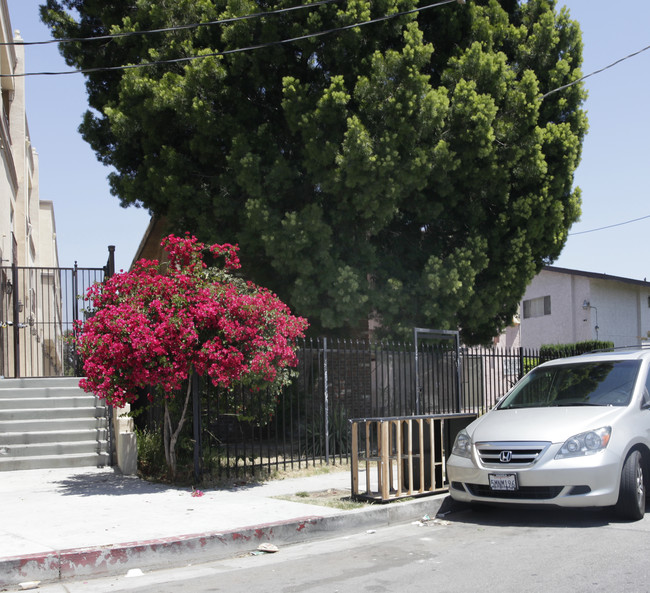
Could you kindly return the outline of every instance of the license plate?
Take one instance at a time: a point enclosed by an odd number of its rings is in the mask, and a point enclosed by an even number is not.
[[[518,489],[517,474],[489,474],[489,484],[491,490],[500,491],[514,491]]]

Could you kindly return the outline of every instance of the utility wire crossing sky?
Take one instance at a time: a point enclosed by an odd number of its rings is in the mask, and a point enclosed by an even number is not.
[[[576,173],[575,184],[582,189],[582,219],[571,228],[568,243],[555,265],[634,278],[650,276],[646,257],[647,213],[640,210],[647,202],[650,173],[647,139],[650,134],[650,115],[645,107],[650,99],[647,53],[649,40],[650,4],[647,0],[628,0],[625,11],[611,11],[611,0],[558,0],[557,9],[566,6],[583,31],[584,53],[583,78],[590,96],[585,103],[591,128],[583,147],[582,162]],[[117,245],[118,270],[129,266],[149,220],[148,212],[135,208],[122,209],[117,198],[110,195],[106,178],[110,170],[100,164],[77,130],[87,106],[83,76],[63,76],[79,72],[67,70],[48,28],[39,21],[39,6],[44,0],[8,0],[13,29],[20,30],[26,54],[27,113],[33,145],[39,153],[41,199],[54,201],[61,265],[68,266],[78,260],[81,266],[92,267],[105,264],[107,245]],[[458,0],[447,0],[420,7],[419,11],[457,2],[459,11],[465,9]],[[323,1],[274,12],[303,9],[342,0]],[[224,21],[196,23],[183,27],[216,26]],[[142,35],[168,31],[124,32]],[[271,12],[244,17],[272,16]],[[547,90],[545,95],[563,90],[559,88]],[[251,51],[256,48],[242,48],[236,51]],[[276,43],[291,43],[290,38]],[[89,224],[88,215],[97,221]],[[316,34],[332,34],[334,30]]]

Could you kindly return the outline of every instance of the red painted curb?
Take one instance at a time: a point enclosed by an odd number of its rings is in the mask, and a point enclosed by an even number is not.
[[[24,581],[39,580],[44,582],[86,576],[96,576],[122,573],[131,568],[154,568],[167,565],[173,560],[185,559],[189,562],[204,561],[220,558],[258,545],[262,541],[271,541],[280,537],[286,543],[302,540],[323,521],[325,517],[310,516],[287,521],[276,522],[225,532],[209,532],[96,547],[60,550],[46,553],[0,558],[0,586],[14,585]]]

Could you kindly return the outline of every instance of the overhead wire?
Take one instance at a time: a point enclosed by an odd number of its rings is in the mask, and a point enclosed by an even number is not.
[[[605,226],[593,229],[571,233],[568,234],[568,236],[572,236],[590,233],[604,230],[625,225],[640,221],[646,219],[650,218],[650,215],[645,216],[623,222]]]
[[[441,1],[421,7],[349,25],[311,33],[296,37],[228,50],[165,60],[158,60],[134,64],[59,71],[28,72],[16,74],[0,74],[0,78],[40,76],[57,76],[73,74],[87,74],[105,71],[118,71],[191,61],[211,57],[218,57],[236,53],[241,53],[327,35],[399,17],[452,3],[464,4],[465,0],[441,0]],[[28,41],[16,40],[9,42],[0,42],[0,46],[34,46],[54,43],[89,42],[100,40],[108,40],[132,36],[153,34],[186,30],[206,26],[213,26],[262,17],[275,15],[337,2],[342,0],[321,0],[309,4],[291,7],[260,13],[255,13],[213,21],[156,29],[124,32],[91,37],[68,38],[37,41]],[[540,96],[542,100],[556,93],[576,85],[591,77],[614,67],[650,49],[648,45],[605,66],[566,84],[548,91]]]
[[[311,33],[296,37],[239,48],[192,56],[134,64],[50,72],[32,72],[17,74],[0,74],[0,77],[57,76],[72,74],[85,74],[106,71],[124,70],[190,61],[211,57],[216,57],[245,52],[331,34],[411,14],[452,3],[464,4],[464,0],[442,0],[438,2],[414,9],[344,26]],[[286,13],[308,8],[340,2],[342,0],[322,0],[312,3],[259,13],[253,13],[236,17],[156,29],[122,32],[90,37],[67,38],[38,41],[15,40],[10,42],[0,42],[0,46],[37,46],[55,43],[60,44],[79,42],[88,42],[117,39],[127,37],[166,33],[219,25]],[[574,86],[591,77],[606,71],[650,49],[648,45],[605,66],[589,73],[571,82],[546,92],[539,97],[543,100],[553,94]],[[650,218],[649,215],[622,222],[584,231],[569,233],[568,237],[596,232],[629,224]]]
[[[344,0],[322,0],[317,2],[264,12],[238,16],[229,18],[184,25],[176,25],[172,27],[121,32],[95,36],[55,39],[36,41],[15,40],[10,42],[1,42],[0,46],[34,46],[51,44],[55,43],[59,44],[63,44],[75,42],[87,42],[117,39],[126,37],[173,32],[186,30],[232,23],[257,18],[276,15],[338,2],[342,2]]]
[[[614,62],[606,66],[581,77],[571,82],[544,93],[541,97],[543,99],[555,93],[575,85],[593,76],[601,73],[616,66],[621,63],[638,55],[650,49],[650,45],[645,47],[617,60]]]
[[[319,37],[392,19],[453,3],[459,3],[461,0],[442,0],[425,6],[380,17],[352,24],[281,40],[268,42],[240,48],[164,60],[158,60],[136,64],[113,66],[106,66],[91,68],[86,68],[64,71],[46,72],[30,72],[15,74],[0,74],[0,78],[7,77],[54,76],[77,74],[87,74],[99,72],[122,71],[139,68],[186,62],[213,57],[218,57],[286,44],[311,38]],[[258,13],[264,16],[270,13]]]

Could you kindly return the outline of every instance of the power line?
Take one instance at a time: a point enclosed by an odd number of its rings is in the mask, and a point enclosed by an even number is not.
[[[88,37],[67,38],[38,41],[21,41],[1,42],[0,46],[34,46],[52,44],[54,43],[63,44],[75,42],[87,42],[116,39],[127,37],[180,31],[204,27],[208,27],[213,26],[257,18],[277,15],[307,8],[311,8],[332,3],[340,2],[343,0],[323,0],[313,3],[265,12],[246,15],[213,21],[174,26],[166,28],[152,29],[137,31],[132,31]]]
[[[574,233],[569,233],[568,237],[569,236],[573,236],[578,235],[595,232],[612,228],[625,225],[636,222],[646,219],[650,218],[650,214],[642,217],[615,224],[593,229],[585,231],[582,231]]]
[[[544,99],[550,95],[575,85],[594,75],[599,74],[617,65],[650,49],[650,45],[619,59],[612,63],[604,67],[590,73],[574,81],[547,92],[540,97]]]
[[[0,78],[39,76],[57,76],[73,74],[87,74],[99,72],[118,71],[123,71],[131,69],[178,63],[186,62],[211,57],[218,57],[286,44],[311,38],[319,37],[392,19],[453,3],[465,3],[461,0],[443,0],[433,4],[369,20],[327,30],[307,34],[292,38],[223,51],[172,59],[147,62],[136,64],[90,68],[64,71],[46,72],[30,72],[19,74],[0,74]]]
[[[31,72],[19,74],[0,74],[0,78],[39,76],[57,76],[73,74],[86,74],[107,71],[123,71],[131,69],[185,62],[211,57],[217,57],[291,43],[305,39],[318,37],[384,21],[452,3],[465,4],[465,0],[443,0],[433,4],[345,26],[308,34],[292,38],[229,50],[166,60],[160,60],[135,64],[49,72]],[[213,26],[255,18],[275,15],[337,2],[342,0],[322,0],[318,2],[261,13],[256,13],[214,21],[177,26],[166,28],[118,33],[92,37],[69,38],[30,42],[22,41],[0,42],[0,46],[34,46],[55,43],[88,42],[100,40],[108,40],[132,36],[153,34],[185,30],[207,26]],[[551,90],[540,96],[542,100],[553,94],[571,87],[591,77],[614,67],[650,49],[649,45],[571,82]]]

